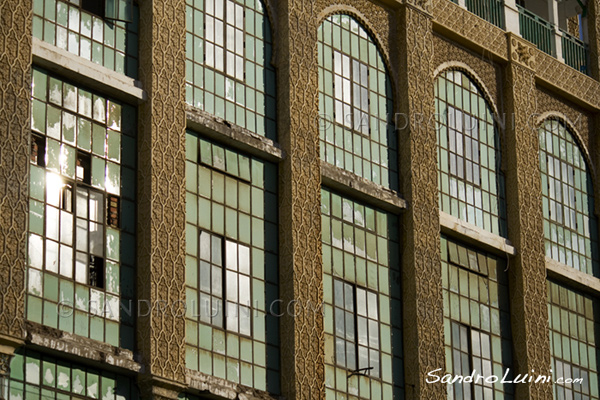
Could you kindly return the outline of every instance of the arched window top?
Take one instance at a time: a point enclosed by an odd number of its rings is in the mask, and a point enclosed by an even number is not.
[[[319,109],[321,120],[321,158],[327,162],[354,173],[378,184],[396,189],[398,180],[397,171],[396,139],[395,132],[390,122],[392,113],[392,93],[390,81],[383,58],[374,41],[362,25],[354,17],[344,14],[334,14],[325,19],[319,29]]]
[[[437,76],[435,84],[436,114],[439,153],[438,158],[440,193],[440,207],[442,211],[498,235],[506,235],[504,204],[504,179],[500,167],[500,147],[492,110],[482,91],[473,80],[464,71],[451,69],[442,72]]]
[[[276,140],[276,85],[275,70],[271,64],[272,50],[271,29],[268,16],[262,0],[186,0],[186,23],[187,27],[186,46],[186,100],[188,104],[262,136]]]
[[[597,220],[593,213],[594,207],[592,180],[586,161],[573,135],[562,121],[556,118],[548,118],[539,127],[541,184],[543,197],[544,231],[546,240],[545,245],[546,256],[586,273],[599,276]]]

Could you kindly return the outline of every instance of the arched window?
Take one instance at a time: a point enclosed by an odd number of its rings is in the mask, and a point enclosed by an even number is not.
[[[498,235],[505,235],[504,191],[503,176],[500,170],[500,156],[498,135],[492,111],[481,91],[467,75],[457,70],[447,70],[438,75],[435,86],[437,131],[438,135],[438,154],[440,209],[446,213]]]
[[[187,0],[186,19],[187,32],[186,41],[186,99],[187,103],[259,135],[276,140],[275,70],[271,64],[272,46],[270,23],[263,3],[259,0],[242,1],[228,0]]]
[[[548,119],[539,127],[540,153],[540,164],[542,184],[545,244],[546,256],[586,273],[599,276],[597,222],[593,213],[594,207],[592,180],[584,158],[573,136],[562,122],[556,119]]]
[[[392,98],[390,81],[381,55],[371,37],[361,25],[352,17],[338,14],[330,16],[321,25],[318,33],[319,45],[319,111],[321,120],[320,131],[320,151],[322,160],[379,184],[393,189],[397,189],[397,149],[395,133],[389,117],[392,112]]]

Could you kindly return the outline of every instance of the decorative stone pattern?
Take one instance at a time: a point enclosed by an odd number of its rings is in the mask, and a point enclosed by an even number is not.
[[[514,62],[505,68],[504,96],[506,112],[515,115],[515,124],[507,127],[505,149],[507,187],[507,209],[509,232],[509,239],[517,250],[517,255],[509,260],[508,269],[511,306],[511,323],[514,343],[518,343],[518,351],[514,355],[514,374],[530,373],[532,369],[541,374],[549,374],[550,360],[546,290],[546,271],[545,267],[541,183],[539,168],[538,131],[527,123],[536,110],[537,106],[534,72]],[[552,399],[552,387],[550,383],[529,383],[516,385],[516,399]]]
[[[598,81],[600,78],[600,24],[598,23],[600,20],[600,1],[598,0],[587,1],[588,23],[588,37],[590,61],[590,72],[592,77]]]
[[[29,141],[30,132],[31,84],[30,80],[32,37],[32,3],[27,1],[11,0],[0,2],[0,122],[0,194],[0,213],[1,217],[0,228],[0,333],[20,339],[24,336],[24,307],[27,233]]]
[[[600,83],[590,77],[585,75],[545,53],[535,49],[536,67],[537,78],[554,87],[569,97],[596,109],[600,109]]]
[[[509,42],[509,49],[510,59],[513,61],[535,70],[536,64],[536,50],[532,44],[517,37],[513,35],[510,35]]]
[[[449,30],[455,35],[461,36],[465,38],[474,45],[484,50],[484,53],[497,56],[507,60],[507,48],[505,31],[482,19],[451,1],[447,0],[432,0],[433,5],[432,9],[434,20],[434,29],[439,30]]]
[[[407,398],[424,399],[446,399],[446,385],[434,385],[426,383],[427,372],[445,366],[440,247],[440,233],[437,176],[437,139],[435,129],[430,129],[421,119],[434,114],[433,70],[434,46],[431,17],[410,6],[404,6],[398,13],[398,27],[399,45],[396,50],[400,55],[400,65],[407,67],[401,71],[399,105],[400,112],[411,117],[407,128],[399,131],[399,140],[401,181],[400,186],[409,206],[402,219],[402,233],[403,316],[410,324],[404,324],[404,337],[405,365],[410,367],[405,369],[405,389]]]
[[[489,102],[493,112],[499,113],[498,104],[501,104],[501,94],[497,77],[501,72],[501,68],[493,60],[490,54],[482,53],[478,54],[466,49],[457,46],[450,41],[434,33],[434,66],[438,72],[449,67],[455,67],[465,73],[478,84],[484,92],[484,95]],[[460,67],[460,64],[466,64],[472,71]]]
[[[318,116],[317,9],[314,3],[297,0],[282,0],[277,3],[277,14],[288,16],[276,22],[274,37],[282,38],[276,46],[278,77],[278,129],[281,145],[287,157],[280,165],[279,173],[280,191],[280,250],[280,296],[285,307],[293,301],[299,302],[295,317],[286,312],[280,320],[282,349],[281,363],[282,385],[282,394],[289,399],[324,399],[324,345],[323,318],[321,313],[308,311],[305,306],[309,301],[313,304],[321,304],[323,300],[320,210],[320,163],[318,147]]]
[[[279,1],[274,13],[281,16],[274,24],[275,48],[278,71],[278,129],[281,145],[287,157],[280,166],[280,226],[285,227],[280,231],[281,275],[280,295],[284,305],[296,304],[296,317],[287,314],[280,319],[282,350],[282,393],[286,398],[307,399],[324,399],[324,352],[323,317],[321,313],[313,311],[314,305],[322,304],[322,261],[320,212],[321,192],[318,122],[318,87],[317,32],[320,22],[328,15],[335,13],[345,13],[356,17],[373,37],[380,48],[388,65],[390,36],[389,11],[374,3],[364,0],[355,1],[345,0],[334,2],[327,1],[307,2],[296,0]]]
[[[397,71],[396,63],[390,64],[390,57],[393,52],[390,50],[390,40],[393,29],[390,23],[390,11],[378,3],[366,0],[317,0],[317,11],[314,17],[318,19],[315,23],[320,24],[327,16],[338,13],[351,15],[356,18],[369,34],[376,44],[383,57],[385,63],[389,73],[394,76],[396,75],[391,71]]]
[[[547,90],[543,88],[538,87],[537,98],[538,102],[537,113],[540,117],[547,113],[551,113],[555,116],[564,115],[573,126],[572,126],[579,142],[580,146],[583,146],[582,151],[588,158],[590,154],[592,135],[589,133],[593,132],[593,118],[592,114],[568,101],[554,95]],[[532,119],[531,124],[536,122]]]
[[[156,377],[168,381],[185,383],[185,364],[184,351],[185,337],[184,314],[185,288],[184,284],[185,246],[185,123],[185,0],[155,0],[140,3],[140,79],[148,95],[148,100],[139,107],[138,234],[138,299],[149,301],[153,308],[150,316],[138,318],[138,346],[144,367],[145,378]],[[151,398],[173,398],[153,393]]]

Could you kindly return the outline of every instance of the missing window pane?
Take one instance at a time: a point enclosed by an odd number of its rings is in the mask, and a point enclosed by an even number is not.
[[[81,8],[84,10],[101,17],[104,18],[105,16],[105,0],[81,0]]]
[[[37,135],[32,135],[30,161],[34,164],[43,167],[45,166],[45,155],[46,143],[45,138]]]
[[[65,211],[72,212],[73,210],[73,189],[71,185],[66,184],[62,188],[60,196],[60,205],[61,209]]]
[[[99,288],[104,288],[104,259],[98,256],[90,255],[89,269],[88,272],[89,273],[88,278],[89,285]]]
[[[82,152],[77,152],[76,169],[76,176],[77,180],[87,184],[91,184],[91,161],[90,154]]]

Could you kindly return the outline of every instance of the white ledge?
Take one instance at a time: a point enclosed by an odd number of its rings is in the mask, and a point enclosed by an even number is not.
[[[75,80],[93,89],[100,91],[104,94],[136,104],[148,99],[146,93],[142,88],[141,82],[80,57],[66,51],[43,41],[37,38],[33,38],[32,47],[32,55],[34,64],[67,77]]]
[[[580,290],[597,295],[600,295],[600,279],[586,273],[579,271],[574,268],[550,258],[546,256],[546,269],[549,277],[568,284]]]
[[[479,227],[461,220],[447,213],[440,211],[440,223],[442,232],[458,235],[462,239],[468,243],[483,247],[496,252],[499,252],[513,256],[516,255],[516,250],[508,240],[498,235],[486,231]]]

